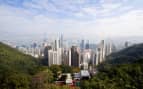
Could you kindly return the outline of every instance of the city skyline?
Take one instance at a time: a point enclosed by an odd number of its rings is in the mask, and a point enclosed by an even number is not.
[[[14,40],[15,39],[25,39],[43,37],[43,33],[45,33],[49,36],[56,36],[63,33],[66,38],[97,39],[113,38],[126,37],[126,38],[131,37],[142,37],[143,35],[143,24],[142,26],[143,20],[143,5],[142,7],[143,1],[141,0],[0,0],[0,28],[1,26],[0,32],[0,36],[1,34],[0,40],[10,39]]]

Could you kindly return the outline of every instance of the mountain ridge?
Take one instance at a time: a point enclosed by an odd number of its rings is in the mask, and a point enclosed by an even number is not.
[[[112,55],[107,56],[106,61],[103,63],[114,64],[128,64],[136,62],[138,60],[143,58],[143,43],[139,44],[136,44],[122,50],[118,52],[114,53],[110,54]]]

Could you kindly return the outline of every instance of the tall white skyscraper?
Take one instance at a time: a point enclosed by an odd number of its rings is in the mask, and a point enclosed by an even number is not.
[[[60,40],[60,48],[63,48],[63,43],[64,39],[63,41],[63,35],[61,33]]]
[[[55,41],[54,39],[54,44],[52,44],[52,48],[49,50],[48,51],[48,60],[49,66],[54,65],[52,64],[61,65],[62,63],[62,48],[60,46],[60,41],[61,40],[57,39]]]
[[[106,56],[110,55],[113,51],[113,44],[111,43],[107,44],[106,45]]]
[[[88,69],[88,66],[91,62],[92,57],[91,56],[91,50],[89,49],[84,49],[86,50],[82,51],[82,56],[81,54],[82,58],[81,64],[83,67],[83,69]]]
[[[100,44],[98,46],[96,52],[96,65],[97,65],[102,62],[105,61],[107,56],[111,54],[111,53],[116,51],[116,47],[112,44],[114,43],[109,42],[111,43],[106,44],[104,40],[102,40]]]
[[[97,65],[105,60],[105,55],[106,57],[105,53],[106,54],[105,48],[106,49],[104,40],[103,39],[97,48],[96,53],[96,65]]]
[[[99,63],[100,57],[100,48],[97,48],[96,53],[96,65],[100,64]]]
[[[102,63],[100,62],[104,61],[105,57],[105,44],[104,40],[102,40],[100,46],[100,58],[99,62]]]
[[[69,50],[68,53],[69,65],[70,67],[71,65],[71,50]]]

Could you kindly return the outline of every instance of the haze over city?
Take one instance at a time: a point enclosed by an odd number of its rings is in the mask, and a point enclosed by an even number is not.
[[[82,39],[97,40],[106,39],[110,38],[111,39],[123,37],[128,38],[132,38],[136,39],[143,38],[143,24],[142,26],[143,20],[143,5],[142,7],[143,1],[141,0],[0,0],[0,36],[1,34],[0,40],[13,40],[11,41],[23,40],[34,39],[32,40],[38,39],[42,39],[45,33],[47,37],[58,36],[59,34],[63,34],[65,38],[74,39],[78,39],[76,38]]]

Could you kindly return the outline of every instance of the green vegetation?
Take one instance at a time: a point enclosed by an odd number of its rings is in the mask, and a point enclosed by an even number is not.
[[[107,61],[106,61],[102,64],[98,66],[98,72],[96,76],[95,76],[91,79],[87,81],[82,81],[81,86],[82,89],[143,89],[143,44],[138,44],[140,45],[135,45],[131,47],[125,49],[117,53],[112,54],[109,56],[108,57]]]
[[[40,61],[37,61],[40,59],[36,59],[28,55],[26,55],[13,48],[10,47],[0,42],[0,89],[71,89],[67,86],[58,86],[54,84],[54,79],[58,72],[56,71],[67,72],[71,72],[72,68],[68,66],[60,66],[54,65],[49,68],[47,66],[43,66]]]
[[[125,49],[122,50],[116,53],[114,53],[107,57],[107,61],[105,61],[105,63],[112,64],[128,64],[126,63],[130,64],[128,63],[133,63],[138,60],[142,58],[143,58],[143,44],[137,44],[139,45],[134,45]]]
[[[58,86],[54,84],[46,84],[48,85],[44,85],[47,87],[42,89],[79,89],[81,88],[75,87],[71,87],[66,85],[62,86]]]
[[[4,43],[0,43],[0,89],[29,89],[30,87],[30,82],[32,75],[36,73],[37,71],[38,73],[37,67],[38,69],[39,65],[37,61],[37,60],[30,56],[23,54],[15,49],[3,44]]]
[[[52,71],[54,78],[54,80],[57,80],[57,77],[62,73],[73,73],[81,71],[80,70],[80,69],[76,67],[72,67],[67,65],[52,65],[48,68]]]
[[[8,46],[4,44],[0,43],[0,89],[70,89],[70,87],[68,86],[58,86],[54,84],[54,79],[55,81],[59,73],[68,73],[77,72],[80,70],[77,68],[75,68],[64,65],[59,66],[57,65],[52,65],[51,67],[43,66],[38,59],[36,59],[30,56],[24,54],[20,52],[15,49]],[[140,45],[135,45],[119,52],[117,53],[112,54],[106,58],[109,58],[102,64],[98,66],[98,71],[97,75],[92,78],[93,79],[82,81],[81,84],[81,89],[143,89],[143,44],[138,44]],[[77,89],[79,88],[75,88],[73,89]]]
[[[143,87],[143,62],[141,63],[126,64],[118,65],[109,65],[103,66],[105,67],[101,70],[100,71],[97,75],[90,80],[88,81],[82,81],[82,89],[142,89]],[[141,60],[143,60],[142,58]]]
[[[39,65],[37,61],[38,60],[30,56],[24,54],[20,52],[15,49],[1,43],[0,44],[0,63],[1,67],[3,64],[5,67],[6,69],[6,67],[11,68],[16,71],[29,74],[31,75],[35,73],[36,72],[35,68],[36,70],[36,67],[40,66]]]

